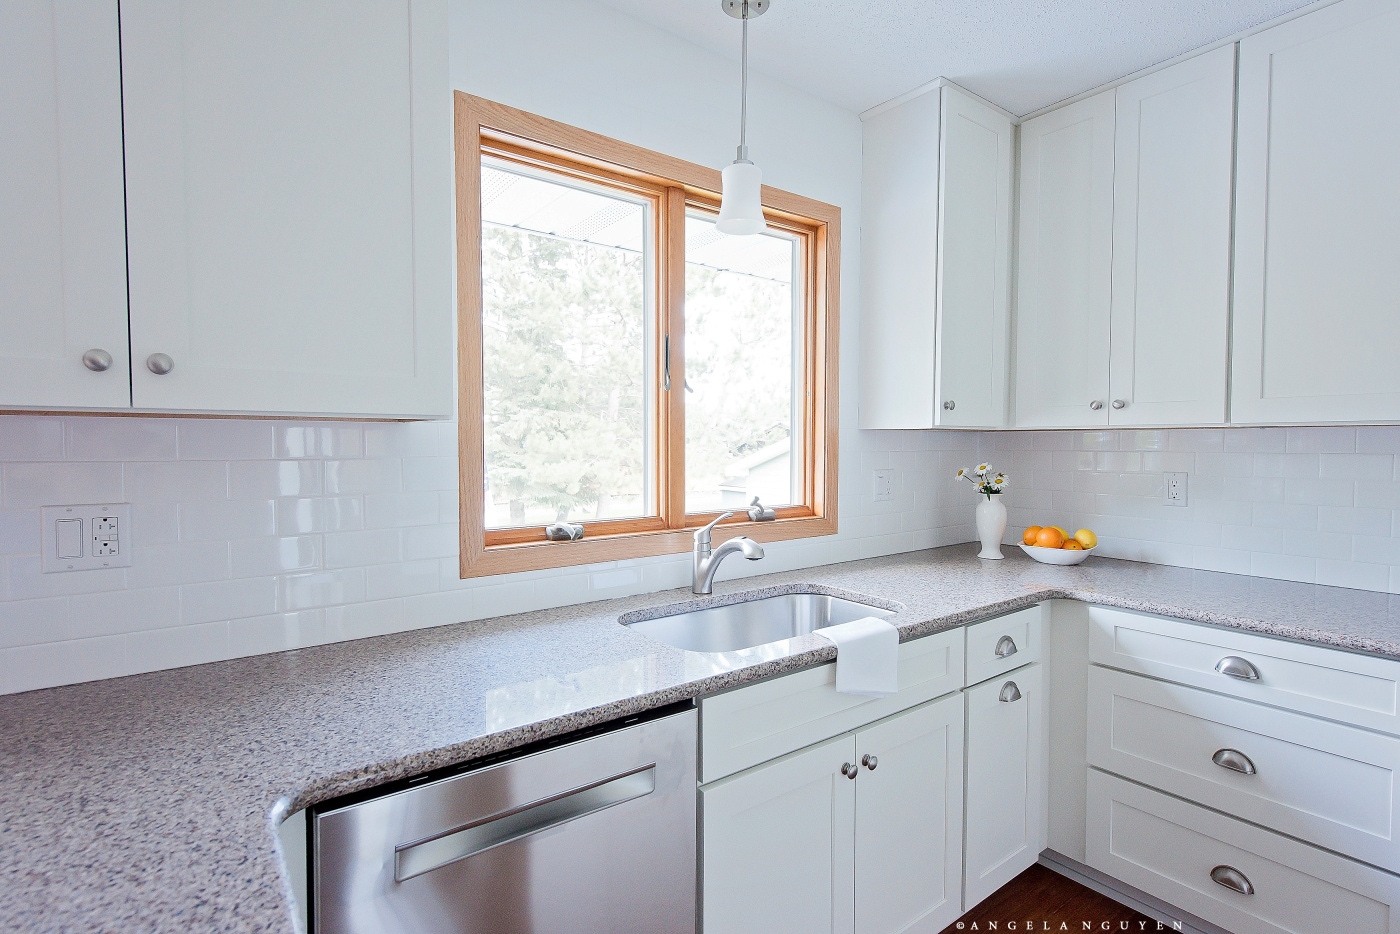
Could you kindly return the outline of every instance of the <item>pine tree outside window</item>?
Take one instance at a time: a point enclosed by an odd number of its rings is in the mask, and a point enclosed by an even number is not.
[[[720,539],[741,533],[765,542],[836,532],[836,362],[839,208],[765,188],[769,232],[749,237],[725,237],[714,230],[720,179],[715,171],[460,93],[456,94],[457,156],[462,577],[468,577],[688,551],[692,531],[726,510],[737,513],[716,531]],[[554,521],[583,524],[586,533],[580,541],[548,541],[543,530]],[[777,511],[777,521],[752,523],[744,512],[755,494]]]

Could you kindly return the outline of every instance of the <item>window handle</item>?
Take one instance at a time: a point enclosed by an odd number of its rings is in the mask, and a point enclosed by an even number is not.
[[[670,366],[670,338],[668,333],[663,339],[663,390],[669,392],[671,389]]]

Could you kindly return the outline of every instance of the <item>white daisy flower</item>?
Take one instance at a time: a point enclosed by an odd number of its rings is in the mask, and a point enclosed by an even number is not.
[[[975,471],[977,476],[982,477],[986,475],[991,469],[990,465],[986,463],[982,463],[977,466]]]
[[[962,467],[957,470],[956,474],[956,478],[960,479],[966,477],[970,472],[970,468]]]

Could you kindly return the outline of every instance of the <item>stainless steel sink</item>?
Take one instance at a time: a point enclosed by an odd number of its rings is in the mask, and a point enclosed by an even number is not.
[[[821,594],[794,593],[683,612],[677,614],[630,621],[624,616],[620,621],[634,630],[656,640],[681,649],[699,652],[730,652],[778,641],[869,616],[888,619],[895,611]]]

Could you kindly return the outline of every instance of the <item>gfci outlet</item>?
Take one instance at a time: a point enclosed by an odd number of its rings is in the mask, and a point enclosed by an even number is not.
[[[1187,472],[1168,472],[1164,474],[1165,505],[1186,507],[1187,503]]]
[[[47,506],[40,508],[43,531],[41,569],[43,573],[50,573],[132,566],[130,539],[130,504],[107,504]]]
[[[892,499],[893,493],[894,469],[882,469],[873,472],[872,498],[876,501],[886,501]]]

